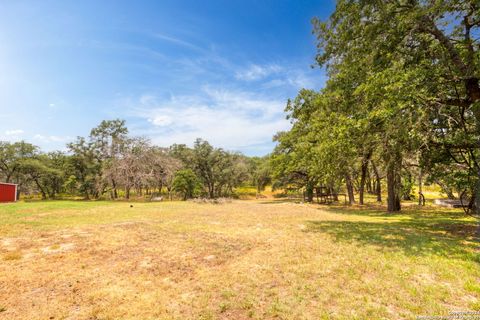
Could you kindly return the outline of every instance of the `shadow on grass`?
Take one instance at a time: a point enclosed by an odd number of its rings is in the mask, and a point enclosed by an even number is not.
[[[397,212],[388,212],[385,205],[369,203],[365,205],[361,205],[345,206],[336,204],[332,205],[322,205],[317,209],[320,210],[345,215],[354,215],[374,217],[395,217],[393,218],[404,217],[419,219],[428,218],[433,220],[442,219],[470,219],[471,217],[465,214],[462,209],[444,208],[435,205],[427,206],[419,206],[415,204],[410,204],[403,206],[401,211]]]
[[[272,199],[267,199],[257,202],[260,204],[273,204],[292,203],[298,203],[296,204],[304,203],[302,199],[300,198],[274,198]]]
[[[376,246],[383,250],[401,251],[411,256],[433,255],[474,261],[480,264],[478,236],[476,232],[477,224],[473,221],[452,220],[442,216],[442,218],[433,219],[429,218],[419,218],[402,221],[397,219],[390,221],[380,218],[378,222],[354,221],[307,221],[307,228],[304,232],[320,232],[328,234],[334,237],[336,241],[341,241]]]

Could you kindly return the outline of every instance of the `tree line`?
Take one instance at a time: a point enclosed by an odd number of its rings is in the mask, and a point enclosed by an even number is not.
[[[74,195],[89,199],[105,199],[131,198],[132,194],[138,197],[150,197],[163,195],[185,199],[202,196],[212,198],[233,196],[235,188],[243,184],[255,185],[262,189],[269,178],[262,178],[261,164],[266,163],[266,158],[247,157],[239,153],[230,152],[214,147],[204,140],[197,138],[192,149],[179,143],[168,148],[156,147],[146,138],[129,136],[125,120],[103,120],[96,128],[92,129],[88,137],[79,137],[67,145],[68,152],[42,152],[38,147],[24,141],[16,142],[0,142],[0,181],[19,184],[18,191],[24,194],[40,194],[43,199],[54,199],[64,195]]]
[[[365,203],[365,193],[373,193],[380,203],[385,192],[388,211],[400,211],[402,202],[421,195],[423,183],[436,183],[451,198],[461,198],[469,212],[480,213],[480,4],[473,0],[384,0],[380,1],[338,0],[334,13],[325,22],[316,18],[312,20],[317,49],[315,65],[326,70],[328,77],[325,87],[319,91],[302,89],[295,98],[288,101],[285,112],[292,125],[290,130],[278,133],[273,137],[277,144],[271,155],[261,158],[250,157],[211,146],[207,141],[197,139],[192,149],[182,144],[164,148],[153,146],[147,138],[129,136],[124,120],[104,121],[85,138],[81,137],[68,144],[68,152],[43,153],[36,147],[25,142],[0,143],[0,179],[19,184],[23,192],[37,191],[45,198],[52,198],[61,193],[81,195],[86,198],[115,198],[164,192],[170,196],[176,194],[185,199],[197,196],[216,197],[233,195],[235,187],[246,183],[256,186],[259,193],[270,182],[276,188],[304,190],[307,201],[312,201],[320,186],[332,194],[346,193],[350,203]]]
[[[363,204],[365,191],[371,191],[381,201],[382,185],[386,185],[388,212],[401,210],[401,200],[414,197],[412,186],[417,182],[420,189],[424,181],[438,184],[451,197],[462,198],[471,212],[480,213],[480,161],[479,157],[480,139],[480,2],[472,0],[388,0],[376,1],[338,0],[333,14],[326,20],[313,19],[313,32],[317,41],[316,65],[327,70],[328,80],[321,91],[301,90],[296,98],[288,102],[286,113],[292,124],[291,130],[279,133],[274,137],[278,144],[272,156],[274,175],[284,184],[304,187],[311,201],[315,185],[323,185],[334,190],[346,190],[350,203],[358,201]],[[358,199],[355,198],[354,189],[358,190]]]

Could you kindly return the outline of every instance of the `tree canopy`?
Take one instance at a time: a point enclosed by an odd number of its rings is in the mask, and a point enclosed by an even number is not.
[[[326,69],[329,78],[325,87],[318,92],[303,90],[286,107],[287,117],[292,121],[292,129],[277,135],[278,146],[273,155],[273,164],[277,178],[288,183],[300,182],[308,190],[316,183],[334,187],[344,183],[351,202],[355,201],[351,184],[355,184],[362,204],[365,187],[370,174],[376,181],[376,191],[381,201],[381,179],[386,177],[389,211],[399,211],[401,198],[410,198],[415,176],[428,177],[428,181],[438,183],[451,196],[469,200],[468,208],[478,213],[480,206],[480,168],[478,162],[480,142],[480,105],[479,66],[480,4],[476,1],[400,1],[396,0],[376,1],[338,0],[335,12],[326,20],[313,19],[313,32],[317,40],[316,65]]]

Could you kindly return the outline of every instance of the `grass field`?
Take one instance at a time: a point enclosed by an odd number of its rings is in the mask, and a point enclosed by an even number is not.
[[[390,215],[374,207],[357,208],[327,207],[268,200],[238,201],[224,204],[199,204],[191,202],[142,203],[110,202],[52,201],[0,205],[0,319],[340,319],[415,319],[417,315],[443,315],[451,311],[480,310],[480,265],[478,241],[475,237],[476,222],[457,211],[429,207],[419,210],[413,205],[400,214]]]

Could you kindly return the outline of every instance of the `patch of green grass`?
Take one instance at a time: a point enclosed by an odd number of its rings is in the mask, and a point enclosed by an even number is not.
[[[238,198],[243,199],[252,199],[256,197],[257,195],[257,191],[256,187],[250,186],[240,186],[235,189],[235,194]]]
[[[221,302],[219,306],[220,312],[220,313],[224,313],[230,308],[230,304],[227,302],[222,302],[222,304]]]
[[[470,308],[475,311],[480,311],[480,303],[478,300],[477,302],[473,302],[470,304]]]
[[[480,294],[480,283],[478,282],[466,282],[465,284],[465,288],[467,291],[475,293]]]
[[[27,202],[19,201],[21,202],[0,205],[0,236],[5,235],[14,235],[26,229],[39,230],[45,230],[45,231],[77,226],[88,225],[94,225],[132,220],[140,220],[154,216],[163,211],[171,212],[171,208],[180,207],[189,205],[184,202],[168,202],[160,204],[152,203],[140,203],[97,201],[45,201]],[[129,207],[132,203],[133,207]]]

